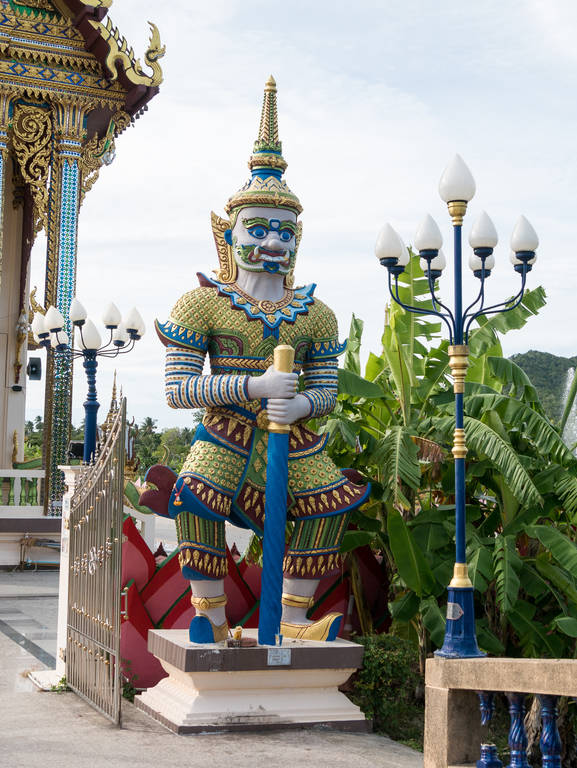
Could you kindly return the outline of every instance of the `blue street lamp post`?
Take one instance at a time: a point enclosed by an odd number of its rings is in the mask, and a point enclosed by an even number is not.
[[[96,451],[98,431],[97,418],[99,407],[96,388],[96,375],[99,357],[113,358],[131,351],[136,343],[144,334],[145,326],[140,314],[134,307],[127,315],[123,321],[120,313],[114,304],[110,304],[103,316],[103,322],[110,335],[106,344],[102,345],[101,336],[92,320],[88,319],[86,311],[80,302],[75,297],[71,303],[69,313],[69,320],[80,333],[80,347],[75,349],[70,346],[68,335],[64,329],[65,321],[61,313],[55,307],[49,307],[45,315],[36,314],[31,325],[34,336],[39,345],[58,353],[70,355],[72,359],[82,357],[88,385],[87,397],[84,403],[85,421],[83,459],[84,463],[90,463]]]
[[[455,462],[456,553],[453,577],[448,588],[446,629],[443,647],[436,652],[436,656],[452,658],[477,657],[485,655],[478,648],[475,629],[473,586],[469,578],[466,557],[465,458],[467,453],[464,424],[464,407],[465,379],[468,362],[468,337],[471,324],[480,316],[510,311],[521,303],[524,294],[527,276],[536,260],[537,234],[524,216],[519,217],[511,238],[511,262],[521,277],[521,286],[516,295],[507,301],[485,306],[485,283],[495,264],[493,252],[498,240],[494,225],[486,213],[482,212],[474,223],[469,238],[473,251],[468,263],[474,275],[480,282],[478,296],[463,312],[462,267],[462,226],[468,203],[475,195],[475,182],[463,160],[457,154],[443,174],[439,186],[440,197],[447,203],[453,226],[454,242],[454,305],[452,309],[440,301],[435,292],[435,284],[446,265],[442,249],[442,236],[434,220],[429,215],[424,219],[415,236],[415,247],[419,252],[422,268],[428,283],[433,309],[426,309],[406,304],[400,299],[398,278],[409,261],[409,254],[400,237],[388,223],[378,235],[375,251],[380,262],[388,271],[389,290],[394,301],[409,312],[436,316],[444,322],[449,332],[449,366],[452,374],[455,402],[455,428],[452,452]]]

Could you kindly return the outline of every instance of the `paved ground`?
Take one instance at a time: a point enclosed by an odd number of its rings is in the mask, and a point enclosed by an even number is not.
[[[381,736],[322,732],[310,730],[284,733],[176,736],[127,703],[123,706],[124,720],[122,730],[116,729],[73,693],[39,692],[26,677],[28,670],[47,667],[55,651],[56,592],[57,574],[45,572],[23,574],[0,572],[0,748],[0,766],[7,768],[44,768],[48,763],[54,768],[157,768],[161,766],[186,765],[194,768],[209,765],[230,765],[236,768],[251,768],[259,764],[270,768],[423,768],[422,755]]]

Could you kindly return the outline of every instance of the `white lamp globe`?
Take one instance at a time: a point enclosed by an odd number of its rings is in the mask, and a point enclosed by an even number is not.
[[[47,311],[44,317],[44,329],[49,332],[58,331],[62,329],[64,325],[64,318],[60,311],[53,306],[50,306]]]
[[[402,255],[402,243],[397,233],[389,223],[386,223],[379,232],[375,245],[375,255],[379,260],[388,259],[399,259]]]
[[[124,324],[128,332],[138,332],[138,328],[143,324],[143,320],[140,314],[137,309],[133,307],[124,318]]]
[[[84,350],[96,350],[100,348],[102,342],[100,334],[96,327],[91,319],[87,319],[85,322],[81,332],[81,345]]]
[[[473,272],[477,271],[481,271],[483,267],[483,259],[472,252],[469,257],[468,263],[470,268]],[[492,254],[485,258],[484,263],[485,270],[490,270],[494,269],[495,265],[495,259],[493,254]]]
[[[517,258],[517,254],[512,249],[510,252],[510,261],[515,267],[524,263],[524,262]],[[536,253],[527,263],[531,265],[535,264],[537,257]]]
[[[472,248],[495,248],[498,242],[498,234],[492,221],[485,211],[482,211],[475,220],[469,235],[469,243]]]
[[[521,251],[535,251],[539,244],[539,239],[535,230],[525,216],[521,215],[516,223],[511,236],[511,249],[516,252]]]
[[[69,310],[69,318],[73,324],[82,324],[86,320],[87,314],[86,310],[79,300],[75,296],[71,302]]]
[[[59,331],[61,332],[51,334],[50,341],[52,347],[57,348],[61,346],[65,347],[69,344],[69,339],[68,334],[64,331]]]
[[[421,222],[416,232],[414,242],[418,251],[427,250],[438,250],[442,247],[443,239],[440,230],[434,219],[428,213]]]
[[[122,317],[120,312],[115,304],[111,302],[106,309],[102,316],[102,321],[106,328],[113,329],[117,327],[121,321]]]
[[[35,337],[39,337],[40,334],[46,333],[44,322],[44,316],[40,313],[35,313],[33,319],[31,323],[31,329]]]
[[[404,242],[402,238],[397,234],[401,247],[401,251],[397,262],[399,266],[406,267],[410,260],[410,255],[409,251]]]
[[[437,255],[433,259],[429,260],[422,258],[420,260],[420,265],[423,271],[423,272],[434,271],[438,271],[442,272],[446,267],[446,260],[443,249],[440,249]]]
[[[126,328],[125,324],[122,322],[120,322],[116,329],[113,332],[112,339],[116,346],[123,346],[128,342],[129,338]]]
[[[446,202],[462,201],[469,202],[474,196],[476,189],[475,181],[469,169],[459,154],[455,154],[452,159],[446,167],[441,177],[439,184],[439,193],[441,198]]]

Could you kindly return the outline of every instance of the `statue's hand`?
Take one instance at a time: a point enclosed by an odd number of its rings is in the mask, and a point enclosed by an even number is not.
[[[270,366],[262,376],[251,378],[248,383],[248,394],[251,399],[272,398],[294,398],[298,387],[298,374],[294,373],[283,373],[275,370],[274,366]]]
[[[301,419],[305,418],[310,414],[311,406],[310,401],[302,395],[299,394],[290,399],[279,399],[273,398],[268,400],[266,409],[269,420],[275,422],[282,424],[291,424]]]

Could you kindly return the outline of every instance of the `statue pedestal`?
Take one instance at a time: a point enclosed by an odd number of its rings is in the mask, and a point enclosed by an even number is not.
[[[363,731],[370,730],[370,725],[358,707],[337,689],[362,665],[363,647],[342,639],[327,643],[286,639],[280,647],[229,648],[212,644],[202,645],[189,643],[187,630],[150,630],[148,637],[148,650],[157,657],[169,676],[135,698],[136,706],[178,733],[297,728],[315,726],[329,729]],[[256,637],[257,630],[247,630],[243,636]]]

